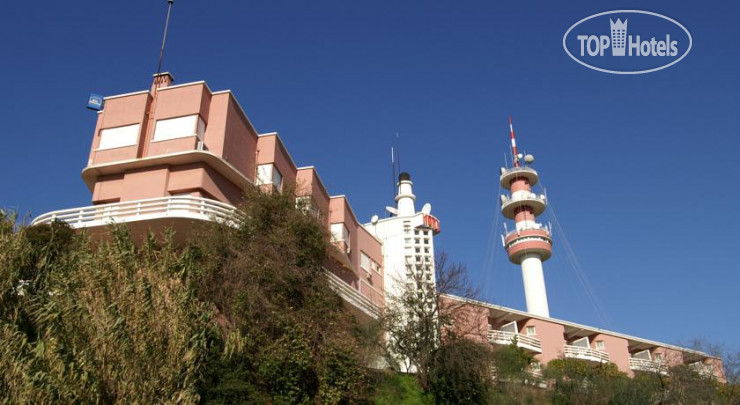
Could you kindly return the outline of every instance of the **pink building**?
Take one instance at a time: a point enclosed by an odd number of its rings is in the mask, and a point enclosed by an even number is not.
[[[258,133],[232,93],[228,90],[214,92],[203,81],[174,85],[170,73],[155,74],[152,87],[148,90],[106,97],[103,111],[99,111],[87,166],[82,170],[82,177],[92,194],[92,206],[51,212],[38,217],[33,225],[62,219],[75,228],[86,228],[93,237],[104,234],[105,227],[113,222],[127,224],[135,235],[143,235],[150,230],[160,232],[167,228],[175,229],[177,240],[185,239],[195,221],[226,220],[243,198],[245,187],[253,185],[278,192],[287,184],[295,184],[298,199],[305,202],[309,212],[323,221],[332,234],[332,241],[337,248],[325,266],[333,286],[362,320],[377,318],[384,303],[384,279],[382,242],[360,225],[345,196],[330,196],[314,167],[298,167],[277,133]]]
[[[92,206],[50,212],[35,219],[33,225],[62,219],[77,229],[85,228],[94,237],[102,234],[111,222],[127,223],[134,235],[173,228],[179,241],[184,239],[195,222],[227,220],[243,197],[245,188],[254,185],[279,193],[286,184],[295,184],[299,200],[327,227],[335,247],[325,266],[331,284],[361,321],[377,320],[390,294],[397,293],[412,279],[435,286],[433,237],[440,231],[440,221],[432,215],[429,203],[417,212],[410,174],[400,173],[395,207],[388,207],[389,217],[381,219],[375,216],[366,224],[359,222],[346,196],[331,196],[313,166],[298,167],[277,132],[258,134],[231,91],[212,91],[204,81],[175,85],[169,72],[155,75],[151,89],[107,97],[103,110],[98,112],[89,158],[81,176],[92,193]],[[450,296],[448,300],[465,301],[466,307],[456,325],[468,325],[467,337],[495,344],[514,344],[533,353],[538,362],[531,371],[536,374],[540,365],[557,358],[576,358],[595,363],[612,362],[628,375],[640,370],[666,372],[668,365],[689,364],[699,372],[724,380],[720,360],[696,351],[550,318],[542,264],[551,256],[553,242],[548,228],[536,222],[536,217],[546,210],[546,197],[532,193],[531,187],[537,183],[538,173],[531,168],[532,157],[518,155],[512,129],[513,167],[502,169],[500,182],[511,194],[502,197],[502,215],[515,221],[515,229],[505,235],[504,243],[511,262],[521,266],[528,312]]]

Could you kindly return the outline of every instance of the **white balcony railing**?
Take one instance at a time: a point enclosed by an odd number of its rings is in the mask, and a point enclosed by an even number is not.
[[[567,358],[572,358],[585,360],[589,361],[600,362],[609,362],[609,357],[608,353],[601,351],[589,348],[578,346],[568,345],[564,345],[564,356]]]
[[[629,358],[629,365],[631,370],[637,371],[658,372],[665,375],[668,373],[668,367],[659,360],[652,360],[637,358]]]
[[[189,218],[203,220],[210,220],[219,222],[232,220],[236,209],[231,205],[210,199],[188,196],[172,196],[98,205],[54,211],[41,215],[34,220],[31,225],[47,224],[56,221],[64,221],[74,228],[81,228],[136,221],[170,217],[177,218]]]
[[[517,346],[534,352],[541,353],[541,343],[539,339],[513,332],[490,329],[488,335],[489,341],[494,344],[505,345],[516,343]]]
[[[34,220],[31,225],[49,224],[54,221],[64,221],[74,228],[82,228],[108,225],[114,223],[121,223],[166,218],[187,218],[200,220],[221,222],[231,226],[236,226],[235,218],[236,208],[228,204],[209,199],[187,196],[165,197],[99,205],[55,211],[41,215]],[[377,319],[380,313],[380,308],[358,290],[327,270],[325,270],[331,287],[348,302],[371,317]]]
[[[713,368],[711,365],[705,364],[700,361],[688,364],[688,367],[696,372],[701,376],[706,377],[711,377],[715,374],[713,372]]]
[[[367,315],[375,319],[379,318],[381,312],[379,306],[374,303],[359,291],[328,270],[324,269],[328,278],[330,287],[342,297],[346,301],[363,312]]]

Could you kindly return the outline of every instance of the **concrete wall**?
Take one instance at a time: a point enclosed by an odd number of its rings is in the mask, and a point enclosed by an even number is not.
[[[257,165],[273,163],[283,177],[283,184],[294,184],[296,181],[296,175],[297,169],[284,145],[276,133],[260,135],[257,142]]]
[[[608,353],[610,362],[615,363],[620,371],[624,372],[631,376],[634,375],[629,365],[629,361],[630,355],[627,340],[616,336],[601,334],[595,334],[590,337],[591,348],[596,349],[597,341],[603,341],[605,346],[604,351]]]

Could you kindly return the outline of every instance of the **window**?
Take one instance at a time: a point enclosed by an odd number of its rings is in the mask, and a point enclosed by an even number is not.
[[[331,226],[331,238],[332,242],[345,242],[349,243],[349,231],[343,223],[332,223]]]
[[[278,191],[282,191],[282,176],[278,169],[276,168],[274,164],[263,164],[257,166],[257,178],[256,185],[272,184]]]
[[[595,344],[596,349],[601,351],[605,350],[605,342],[603,341],[596,341]]]
[[[158,120],[155,125],[153,141],[160,141],[195,136],[202,140],[205,129],[205,124],[201,118],[197,115],[190,115],[188,116],[168,119]]]
[[[653,359],[656,361],[661,362],[663,359],[663,354],[661,353],[654,353],[653,355]]]
[[[532,336],[536,335],[536,331],[535,326],[527,326],[526,329],[526,335],[528,336]]]
[[[361,252],[360,263],[360,267],[368,272],[371,268],[371,259],[363,252]]]
[[[533,361],[530,365],[532,371],[538,372],[541,371],[541,363],[537,361]]]
[[[138,141],[139,129],[140,128],[139,124],[136,124],[114,128],[104,129],[100,131],[100,141],[98,147],[99,150],[110,149],[136,145]]]
[[[296,208],[300,210],[305,213],[308,213],[317,218],[321,218],[321,213],[318,207],[311,196],[300,196],[296,198]]]

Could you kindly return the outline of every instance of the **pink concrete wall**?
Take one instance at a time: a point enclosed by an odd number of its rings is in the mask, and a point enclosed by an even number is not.
[[[526,326],[535,326],[536,335],[531,336],[540,340],[541,344],[542,353],[535,356],[541,364],[546,365],[549,361],[563,357],[563,352],[565,343],[564,334],[564,326],[559,324],[538,319],[528,319],[522,326],[522,330],[526,330]]]
[[[234,205],[237,205],[243,201],[243,194],[242,190],[204,163],[195,163],[171,168],[167,190],[169,194],[177,194],[189,191],[199,191],[203,196]]]
[[[112,98],[105,101],[105,107],[103,111],[98,114],[96,126],[91,145],[91,149],[89,159],[90,164],[102,164],[116,161],[132,159],[136,158],[139,147],[142,141],[142,137],[146,130],[146,114],[151,98],[148,93],[142,93],[129,96]],[[100,140],[100,134],[101,130],[130,125],[140,124],[139,140],[136,146],[132,146],[98,151]]]
[[[203,140],[210,152],[218,156],[223,156],[227,123],[229,104],[231,102],[229,93],[220,93],[212,96],[209,111],[209,119],[206,126]],[[254,174],[242,173],[250,179],[254,179]],[[236,136],[247,136],[243,133]]]
[[[119,201],[122,193],[124,176],[122,173],[108,176],[101,176],[95,184],[92,200],[93,204],[99,204]]]
[[[226,122],[226,129],[222,154],[221,156],[243,174],[247,178],[254,180],[256,172],[255,158],[257,146],[257,134],[252,127],[247,118],[241,110],[234,98],[228,92],[229,98]]]
[[[93,151],[91,164],[102,164],[115,162],[135,159],[137,157],[138,145],[134,145],[132,146],[124,147]],[[96,142],[99,142],[99,137],[97,137]]]
[[[722,383],[726,383],[727,382],[725,373],[723,367],[722,360],[715,358],[707,358],[704,362],[705,365],[713,366],[712,373],[717,380]]]
[[[444,336],[454,333],[458,336],[480,343],[488,343],[489,318],[489,311],[487,308],[444,297],[442,297],[440,304],[439,311],[452,317],[453,321],[453,325],[447,330],[442,331]]]
[[[314,168],[303,168],[296,171],[296,192],[297,196],[310,196],[321,214],[320,218],[328,230],[329,195]]]
[[[650,352],[653,357],[657,353],[662,354],[664,365],[665,363],[668,367],[672,367],[684,364],[683,353],[680,351],[672,349],[661,347],[657,347]]]
[[[147,152],[149,156],[153,156],[195,150],[197,145],[198,140],[196,136],[190,136],[192,137],[179,138],[160,141],[151,141]]]
[[[120,201],[128,201],[167,196],[167,185],[169,174],[169,168],[165,165],[129,171],[124,176]]]
[[[359,224],[349,206],[345,197],[333,197],[330,199],[329,218],[329,223],[331,224],[340,222],[344,223],[350,234],[348,245],[350,248],[349,260],[354,269],[359,269],[359,247],[357,233],[357,228]]]
[[[384,302],[383,259],[382,248],[382,244],[376,239],[359,224],[355,231],[357,235],[359,250],[363,252],[380,266],[380,273],[368,268],[369,277],[361,275],[364,281],[368,284],[367,288],[361,288],[360,292],[371,299],[377,305],[382,306]],[[360,269],[359,262],[357,268]],[[365,286],[362,282],[361,287]]]
[[[159,120],[198,114],[208,124],[208,112],[211,102],[211,95],[204,83],[196,83],[191,85],[161,88],[157,92],[156,102],[153,109],[154,119]]]
[[[257,165],[273,163],[283,177],[283,184],[293,184],[296,182],[297,170],[290,157],[285,147],[276,134],[265,135],[259,136],[257,143]]]
[[[631,376],[634,375],[629,365],[630,354],[629,351],[628,342],[626,339],[610,335],[600,334],[596,334],[590,337],[591,347],[592,349],[596,349],[596,341],[603,341],[605,346],[604,351],[608,353],[610,362],[615,363],[620,371],[624,372]]]

